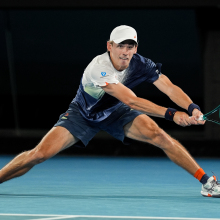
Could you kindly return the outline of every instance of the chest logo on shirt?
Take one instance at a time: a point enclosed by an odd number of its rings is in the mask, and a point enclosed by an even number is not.
[[[106,72],[101,72],[102,77],[103,76],[106,76]]]

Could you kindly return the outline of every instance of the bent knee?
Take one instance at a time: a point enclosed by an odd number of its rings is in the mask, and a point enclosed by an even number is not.
[[[152,124],[148,124],[144,126],[142,126],[142,129],[141,127],[140,132],[143,138],[149,139],[152,140],[163,136],[164,131],[157,125],[153,123]]]
[[[167,142],[171,141],[172,143],[172,140],[168,134],[162,129],[158,126],[152,125],[153,126],[149,126],[146,130],[142,132],[142,134],[147,140],[148,138],[148,142],[152,143],[154,145],[159,146],[157,147],[162,147],[164,142]]]
[[[172,137],[169,136],[163,129],[159,128],[160,129],[155,130],[152,136],[151,142],[152,140],[152,144],[164,150],[168,150],[173,148],[174,146],[175,148],[175,143]]]
[[[36,147],[37,148],[33,148],[35,149],[29,151],[28,154],[29,154],[30,162],[31,163],[34,165],[41,163],[48,159],[45,153],[44,152],[40,150]]]
[[[166,137],[166,134],[161,128],[157,127],[159,128],[152,129],[151,132],[150,139],[155,142],[159,142],[163,141]]]

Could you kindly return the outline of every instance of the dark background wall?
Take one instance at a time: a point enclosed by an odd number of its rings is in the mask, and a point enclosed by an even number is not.
[[[4,146],[9,145],[1,152],[13,152],[15,141],[21,145],[28,144],[27,136],[36,142],[41,138],[33,132],[31,136],[29,131],[38,130],[38,135],[50,129],[57,120],[59,115],[67,110],[69,104],[76,94],[83,71],[90,61],[96,56],[106,51],[106,43],[113,28],[123,24],[132,26],[137,30],[139,42],[138,53],[153,60],[163,64],[162,72],[168,76],[174,83],[178,85],[198,104],[203,107],[204,103],[203,52],[203,40],[202,29],[198,19],[198,11],[194,8],[159,8],[125,9],[113,8],[109,9],[101,8],[90,9],[86,8],[72,9],[9,9],[1,8],[0,13],[0,96],[1,100],[0,111],[1,119],[0,128],[1,139]],[[169,132],[174,132],[177,136],[184,140],[196,141],[196,137],[201,136],[204,130],[203,126],[197,127],[182,128],[163,119],[155,119],[159,125]],[[144,83],[133,90],[137,95],[167,107],[179,108],[152,85]],[[130,148],[121,147],[113,150],[113,155],[117,151]],[[195,138],[187,138],[191,132],[195,132]],[[100,134],[99,139],[110,138],[104,134]],[[137,142],[131,148],[136,150]],[[16,133],[11,132],[16,128]],[[99,145],[99,141],[93,145]],[[22,131],[26,130],[25,136]],[[160,154],[156,151],[155,155]],[[91,153],[95,151],[87,151]]]

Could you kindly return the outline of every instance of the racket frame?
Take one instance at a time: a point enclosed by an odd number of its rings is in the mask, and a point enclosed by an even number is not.
[[[220,122],[212,119],[210,119],[207,117],[211,115],[220,109],[220,105],[216,107],[216,108],[209,112],[201,116],[200,116],[199,120],[204,120],[208,121],[213,122],[220,125]],[[219,112],[219,118],[220,116],[220,110]]]

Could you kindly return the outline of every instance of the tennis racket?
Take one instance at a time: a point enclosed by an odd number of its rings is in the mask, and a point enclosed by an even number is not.
[[[200,120],[204,121],[204,120],[212,122],[217,124],[220,125],[220,121],[215,120],[209,117],[219,110],[218,119],[220,118],[220,105],[216,107],[216,108],[209,112],[205,114],[200,116],[198,120]]]

